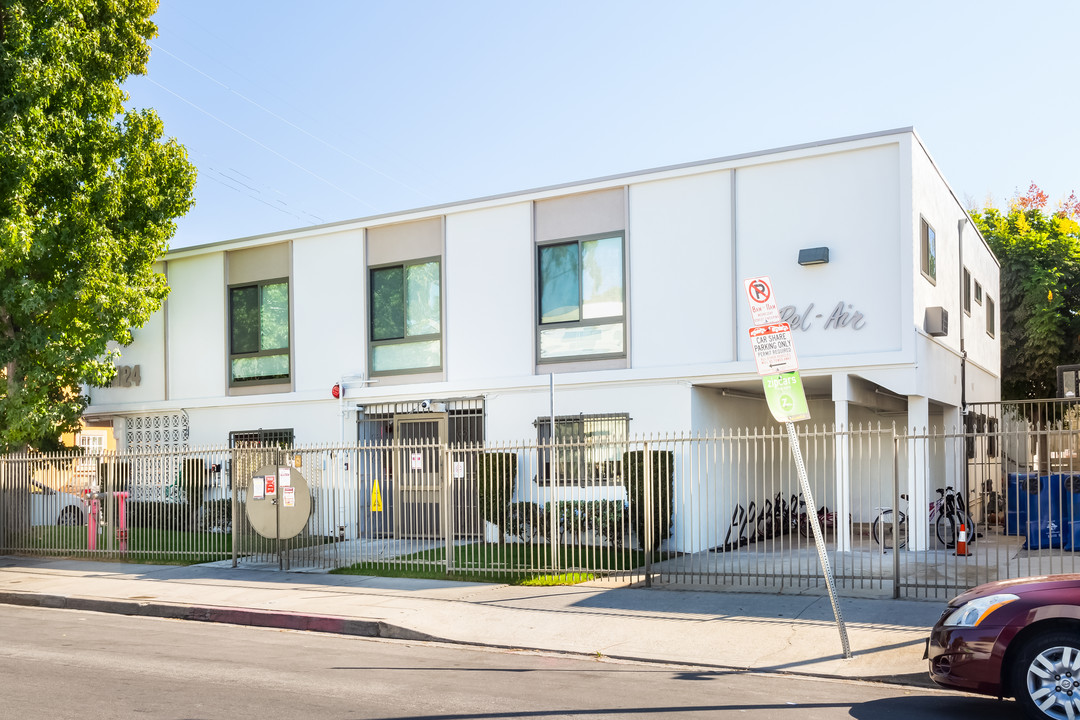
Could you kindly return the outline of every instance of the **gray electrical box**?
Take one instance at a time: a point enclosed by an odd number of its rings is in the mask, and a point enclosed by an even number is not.
[[[260,535],[269,539],[289,539],[299,534],[307,524],[311,515],[312,505],[308,484],[297,468],[286,466],[265,465],[256,470],[246,491],[245,506],[248,519],[252,528]]]
[[[924,323],[925,332],[931,336],[936,337],[948,336],[948,313],[946,309],[939,306],[926,308]]]

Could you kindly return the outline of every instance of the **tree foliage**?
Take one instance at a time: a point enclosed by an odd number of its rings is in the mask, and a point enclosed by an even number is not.
[[[1074,193],[1053,212],[1047,210],[1048,196],[1033,183],[1027,193],[1014,198],[1006,212],[990,207],[971,211],[972,219],[1001,263],[1000,286],[1000,311],[1002,366],[1002,394],[1005,399],[1052,398],[1056,391],[1056,369],[1058,365],[1080,363],[1080,224],[1080,206]]]
[[[164,276],[154,271],[153,263],[166,251],[177,219],[191,207],[195,173],[183,147],[173,140],[162,140],[163,124],[154,111],[127,109],[123,81],[132,74],[144,74],[155,26],[151,20],[157,0],[0,0],[0,376],[0,449],[55,446],[61,432],[74,428],[88,399],[78,393],[81,384],[106,384],[114,373],[108,342],[130,343],[132,330],[146,322],[168,293]]]

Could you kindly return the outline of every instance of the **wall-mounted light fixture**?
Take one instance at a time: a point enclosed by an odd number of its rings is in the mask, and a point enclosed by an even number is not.
[[[814,248],[808,248],[800,249],[798,260],[799,264],[804,266],[808,265],[827,264],[829,261],[829,247],[816,247]]]

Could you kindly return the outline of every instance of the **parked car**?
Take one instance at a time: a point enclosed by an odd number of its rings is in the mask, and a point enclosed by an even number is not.
[[[1080,716],[1080,574],[1020,578],[984,584],[953,598],[933,629],[927,647],[930,678],[940,686],[999,697],[1014,697],[1029,718],[1064,720]]]
[[[75,526],[85,524],[87,515],[84,501],[79,497],[69,493],[56,490],[36,480],[30,480],[30,510],[32,526],[53,525]]]

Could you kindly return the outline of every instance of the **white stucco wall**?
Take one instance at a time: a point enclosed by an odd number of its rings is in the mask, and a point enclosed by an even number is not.
[[[903,275],[895,270],[907,251],[899,245],[900,192],[899,144],[891,144],[759,165],[736,171],[738,266],[740,279],[769,275],[779,306],[792,305],[799,318],[794,338],[801,366],[813,368],[816,358],[842,358],[843,365],[862,365],[862,354],[901,351],[904,330],[900,302]],[[830,261],[826,265],[799,266],[798,250],[823,246],[830,249]],[[856,312],[863,314],[860,330],[852,323],[840,328],[828,321],[837,307],[853,319]],[[747,304],[741,293],[738,313],[741,334],[751,325]],[[752,359],[749,342],[739,342],[740,359]]]
[[[164,306],[153,314],[144,326],[133,330],[133,342],[126,346],[120,346],[116,343],[110,343],[110,348],[118,351],[121,355],[113,363],[119,366],[140,366],[140,382],[138,386],[97,388],[88,389],[94,401],[100,403],[131,403],[153,401],[165,397],[165,354],[164,349],[165,327],[165,313]]]
[[[292,245],[291,313],[295,387],[298,392],[313,391],[329,399],[331,387],[343,376],[366,374],[366,276],[364,262],[362,229],[298,239]]]
[[[634,368],[669,367],[700,363],[728,362],[734,359],[731,339],[734,332],[731,230],[731,172],[714,172],[701,175],[631,185],[629,196],[630,317],[632,342],[631,355]]]
[[[224,255],[221,251],[168,262],[171,291],[168,306],[169,320],[168,358],[170,399],[183,407],[187,400],[199,398],[217,398],[225,395],[227,366],[226,325],[227,310],[225,294]]]
[[[532,375],[534,346],[533,253],[530,203],[517,204],[449,215],[446,224],[446,291],[445,364],[448,380],[460,382],[481,382],[485,379]]]

